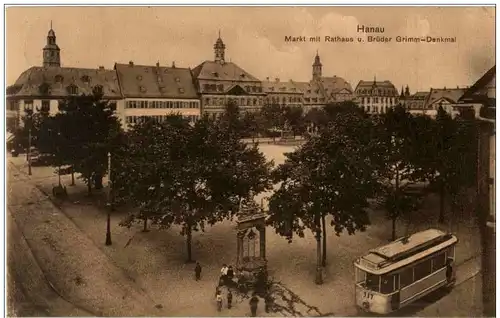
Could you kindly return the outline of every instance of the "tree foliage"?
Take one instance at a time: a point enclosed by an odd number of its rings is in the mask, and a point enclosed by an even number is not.
[[[249,147],[240,140],[237,126],[228,120],[228,115],[214,121],[204,116],[192,126],[181,118],[173,116],[162,123],[146,123],[134,127],[127,138],[126,150],[120,152],[125,155],[114,182],[122,197],[127,197],[139,207],[139,213],[132,215],[121,224],[128,227],[137,219],[149,218],[153,223],[167,229],[173,225],[181,225],[181,235],[186,235],[187,245],[188,261],[192,261],[191,244],[193,231],[204,230],[206,225],[212,225],[225,219],[231,218],[238,210],[240,201],[251,193],[259,193],[270,188],[270,171],[272,166],[258,150],[257,146]]]
[[[330,122],[324,129],[320,130],[318,135],[310,138],[296,151],[288,154],[285,163],[279,166],[274,172],[275,181],[280,183],[279,187],[271,197],[269,203],[269,224],[275,228],[276,232],[291,241],[294,233],[303,238],[306,229],[318,235],[322,232],[320,224],[322,217],[331,216],[331,225],[338,236],[344,230],[351,234],[358,230],[364,230],[369,223],[369,219],[366,209],[368,205],[367,199],[373,196],[377,188],[375,176],[373,172],[378,170],[378,161],[372,155],[375,144],[371,142],[372,123],[367,119],[353,112],[345,112]]]

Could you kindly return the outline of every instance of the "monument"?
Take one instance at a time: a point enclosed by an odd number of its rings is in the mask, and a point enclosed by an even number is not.
[[[253,282],[258,278],[258,275],[267,271],[265,219],[266,215],[254,200],[252,193],[248,198],[244,199],[240,205],[240,210],[237,216],[237,251],[236,268],[239,276],[245,278],[246,281]]]

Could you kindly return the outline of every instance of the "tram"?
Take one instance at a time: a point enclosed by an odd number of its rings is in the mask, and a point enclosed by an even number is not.
[[[386,314],[397,310],[423,297],[436,289],[453,286],[455,281],[455,272],[453,267],[455,260],[455,247],[458,242],[457,236],[435,229],[428,229],[400,239],[372,250],[354,262],[355,270],[355,300],[356,306],[365,312],[380,314]]]

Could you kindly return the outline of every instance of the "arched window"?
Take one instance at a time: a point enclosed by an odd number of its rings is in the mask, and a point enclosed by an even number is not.
[[[55,82],[58,83],[62,83],[64,79],[63,76],[59,75],[56,75],[55,78]]]
[[[81,81],[87,84],[89,84],[91,80],[91,78],[89,76],[85,75],[81,77]]]
[[[94,94],[103,94],[103,86],[99,85],[95,85],[97,86],[94,86],[93,90]]]

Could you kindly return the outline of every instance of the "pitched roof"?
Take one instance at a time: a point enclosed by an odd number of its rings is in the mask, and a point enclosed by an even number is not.
[[[94,87],[98,85],[102,86],[105,98],[120,98],[121,95],[115,71],[111,70],[101,69],[72,68],[68,67],[42,67],[34,66],[23,72],[12,86],[7,89],[8,93],[8,97],[36,97],[49,96],[55,98],[69,96],[67,88],[72,85],[78,87],[78,94],[91,94]],[[48,92],[42,92],[40,88],[42,84],[46,84],[48,88]]]
[[[351,93],[353,92],[352,87],[349,83],[342,78],[340,77],[335,76],[333,77],[321,77],[319,80],[320,84],[324,87],[325,93],[329,94],[334,94],[339,92],[343,90],[347,90]]]
[[[411,96],[413,97],[425,97],[430,93],[428,92],[419,91],[417,92],[416,93]]]
[[[260,80],[255,77],[244,70],[233,62],[226,62],[222,63],[213,61],[205,61],[199,65],[192,70],[193,75],[194,79],[199,80],[224,80],[229,81],[252,82],[259,82]]]
[[[489,70],[477,81],[468,89],[467,89],[463,95],[460,99],[460,101],[472,101],[479,100],[484,101],[492,98],[491,96],[487,96],[488,92],[483,90],[489,88],[494,90],[496,86],[496,65]],[[494,107],[496,103],[488,103],[489,105]]]
[[[278,79],[275,81],[271,81],[267,80],[262,82],[263,91],[269,94],[270,93],[287,93],[292,94],[296,93],[298,94],[302,94],[301,90],[296,83],[290,80],[291,81],[287,81],[283,82]]]
[[[317,82],[316,82],[310,81],[312,82],[294,82],[295,85],[303,92],[304,96],[304,104],[325,104],[326,100],[322,93],[321,88]],[[313,100],[313,97],[317,99],[315,103]],[[309,101],[306,100],[309,99]]]
[[[424,108],[428,108],[434,103],[439,100],[443,98],[447,100],[451,103],[457,103],[459,99],[464,95],[465,89],[461,88],[449,89],[445,88],[443,89],[432,89],[426,99],[424,104]]]
[[[191,72],[188,68],[168,67],[159,66],[135,65],[130,63],[128,64],[115,64],[115,69],[118,76],[120,88],[124,97],[149,98],[169,98],[190,99],[199,98],[193,80]]]
[[[381,81],[365,81],[361,80],[357,85],[355,91],[356,95],[368,95],[391,96],[399,96],[398,92],[394,85],[389,80]]]

